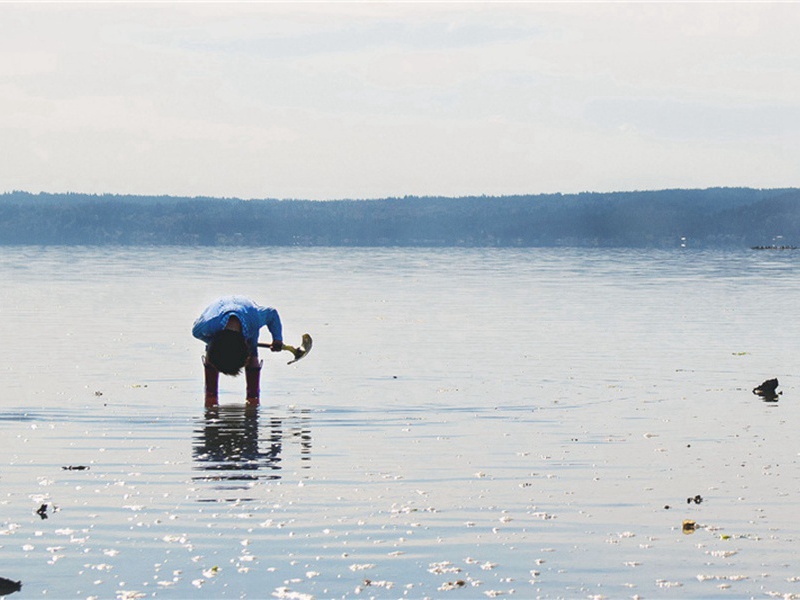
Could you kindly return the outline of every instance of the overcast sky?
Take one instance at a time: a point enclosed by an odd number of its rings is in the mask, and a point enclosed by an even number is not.
[[[779,187],[800,186],[800,3],[372,3],[92,3],[0,4],[0,190],[309,199],[370,198],[408,195],[489,195],[724,186]]]

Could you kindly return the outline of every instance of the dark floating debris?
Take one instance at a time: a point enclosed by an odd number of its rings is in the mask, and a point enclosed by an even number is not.
[[[49,518],[48,510],[53,513],[58,512],[60,509],[54,504],[50,505],[46,503],[42,503],[39,508],[35,511],[37,515],[39,515],[42,520]]]
[[[4,596],[21,590],[22,585],[22,581],[14,581],[0,576],[0,596]]]
[[[62,470],[87,470],[91,467],[83,465],[78,465],[76,466],[62,466]]]
[[[764,398],[765,401],[777,401],[777,397],[783,392],[775,392],[779,384],[777,377],[765,381],[760,385],[756,387],[752,390],[754,394]]]
[[[698,494],[697,496],[687,498],[687,504],[691,504],[693,502],[696,504],[700,504],[704,501],[703,500],[702,496]]]

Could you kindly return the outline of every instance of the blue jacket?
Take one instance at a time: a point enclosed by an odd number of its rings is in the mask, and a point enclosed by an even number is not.
[[[273,341],[282,341],[282,326],[279,315],[276,309],[269,307],[261,307],[244,296],[227,296],[217,300],[207,307],[193,325],[192,335],[196,338],[208,343],[216,333],[224,329],[231,315],[235,315],[241,323],[243,334],[252,354],[257,356],[257,346],[260,328],[266,326],[271,333]]]

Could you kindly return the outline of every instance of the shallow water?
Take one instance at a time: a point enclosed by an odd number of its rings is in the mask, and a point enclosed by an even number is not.
[[[0,474],[0,577],[23,581],[18,597],[199,597],[544,597],[800,597],[795,500],[800,488],[796,367],[800,333],[794,314],[800,291],[796,253],[586,250],[226,249],[30,248],[0,248],[0,338],[7,342],[1,367],[0,434],[4,449]],[[244,410],[244,381],[224,377],[219,410],[202,408],[201,344],[190,337],[191,323],[210,299],[238,292],[280,308],[287,342],[296,344],[306,330],[314,336],[313,353],[288,367],[289,354],[264,354],[263,405],[255,413]],[[781,382],[777,402],[763,402],[749,390],[772,376]],[[696,521],[695,532],[683,532],[683,520]]]

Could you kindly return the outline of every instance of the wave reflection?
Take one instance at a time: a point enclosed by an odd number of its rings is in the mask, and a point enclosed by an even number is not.
[[[192,477],[193,482],[213,482],[213,489],[226,492],[236,492],[235,497],[214,499],[204,501],[244,501],[253,499],[241,497],[241,491],[251,489],[256,482],[281,479],[284,445],[290,441],[299,442],[302,468],[308,468],[311,456],[311,436],[308,422],[310,418],[307,410],[292,411],[287,418],[261,415],[258,408],[236,405],[223,405],[206,409],[203,418],[198,420],[193,436],[193,448],[194,470],[203,472]]]

